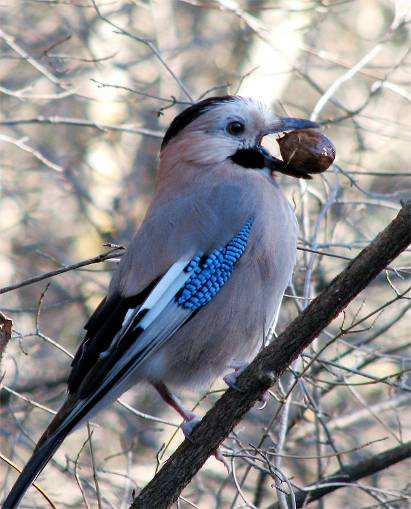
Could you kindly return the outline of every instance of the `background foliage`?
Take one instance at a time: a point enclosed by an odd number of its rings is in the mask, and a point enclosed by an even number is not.
[[[299,312],[393,216],[410,190],[409,146],[411,141],[410,48],[409,1],[345,0],[212,1],[76,0],[13,0],[0,4],[0,221],[1,231],[0,268],[2,286],[18,283],[36,274],[61,268],[104,252],[104,242],[126,244],[143,217],[152,194],[159,147],[164,129],[179,110],[200,97],[237,92],[262,98],[280,114],[310,118],[320,121],[337,148],[337,162],[330,171],[306,183],[282,175],[277,177],[295,208],[301,229],[299,255],[292,288],[287,290],[278,331]],[[251,412],[224,446],[234,473],[228,479],[222,466],[211,458],[183,494],[180,507],[266,507],[297,487],[306,487],[347,464],[352,464],[409,439],[410,410],[408,298],[394,298],[409,286],[409,254],[405,254],[350,306],[344,317],[330,326],[283,380],[265,410]],[[1,404],[0,451],[21,468],[64,395],[71,354],[75,351],[82,325],[104,294],[115,261],[88,266],[0,295],[0,309],[14,320],[13,336],[2,367],[5,374]],[[180,441],[179,421],[148,387],[139,387],[123,396],[122,402],[101,414],[92,425],[92,456],[87,428],[70,435],[38,481],[58,507],[128,507],[132,490],[140,490]],[[317,503],[319,508],[362,507],[408,507],[410,492],[406,461],[327,496]],[[299,374],[325,342],[342,330],[346,333],[321,354],[302,378]],[[210,393],[200,400],[198,413],[204,413],[225,386],[217,380]],[[43,497],[32,489],[21,507],[50,507]],[[3,496],[16,476],[12,468],[0,463]],[[188,393],[183,398],[194,407],[199,395]],[[266,140],[270,151],[279,152],[275,140]],[[284,399],[296,376],[299,380],[293,392]],[[352,324],[370,314],[358,328]]]

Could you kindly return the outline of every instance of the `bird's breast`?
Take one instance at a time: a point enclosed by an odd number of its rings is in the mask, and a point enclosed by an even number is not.
[[[237,190],[237,203],[226,201],[224,207],[216,200],[213,204],[219,203],[221,208],[213,211],[217,216],[236,221],[236,226],[230,225],[231,231],[238,232],[251,217],[251,225],[245,249],[237,261],[228,279],[216,294],[197,310],[193,316],[173,337],[152,363],[152,373],[158,370],[158,378],[171,385],[192,385],[205,386],[213,379],[222,375],[229,365],[248,362],[264,343],[266,335],[276,319],[283,295],[291,277],[295,261],[297,231],[295,216],[279,188],[265,184]],[[222,225],[219,247],[230,241]],[[231,185],[229,193],[225,189],[225,194],[231,195],[236,186]]]

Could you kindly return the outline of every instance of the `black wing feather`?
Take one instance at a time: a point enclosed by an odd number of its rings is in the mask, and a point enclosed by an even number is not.
[[[85,378],[95,365],[99,359],[99,355],[107,349],[115,336],[121,328],[126,314],[129,309],[138,308],[145,300],[159,280],[159,278],[152,282],[141,292],[137,295],[125,298],[117,294],[109,296],[102,300],[84,327],[86,331],[86,335],[78,348],[74,358],[71,364],[72,368],[68,380],[68,393],[75,393],[78,389]]]

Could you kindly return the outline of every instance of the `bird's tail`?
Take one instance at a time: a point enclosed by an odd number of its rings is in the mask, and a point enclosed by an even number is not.
[[[1,509],[13,509],[17,508],[25,493],[32,483],[41,472],[69,433],[73,430],[74,426],[69,426],[65,425],[66,419],[70,414],[75,402],[75,398],[69,395],[39,440],[30,459],[20,474],[3,504]]]
[[[20,474],[12,489],[3,504],[1,509],[13,509],[17,508],[23,496],[32,483],[40,473],[61,444],[65,437],[57,434],[47,439],[40,447],[36,448],[32,456]]]

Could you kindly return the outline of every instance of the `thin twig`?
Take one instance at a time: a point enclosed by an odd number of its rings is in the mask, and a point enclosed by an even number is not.
[[[38,282],[64,273],[70,271],[86,266],[103,262],[110,259],[117,258],[121,255],[119,251],[125,249],[121,247],[117,248],[117,247],[112,249],[105,253],[96,256],[71,265],[69,265],[59,269],[34,276],[18,283],[4,287],[0,289],[0,295]]]
[[[45,491],[41,488],[34,482],[32,484],[35,489],[39,492],[53,509],[57,509],[57,507],[52,501]],[[2,460],[15,470],[20,474],[21,473],[21,469],[19,469],[15,463],[0,452],[0,459]]]

